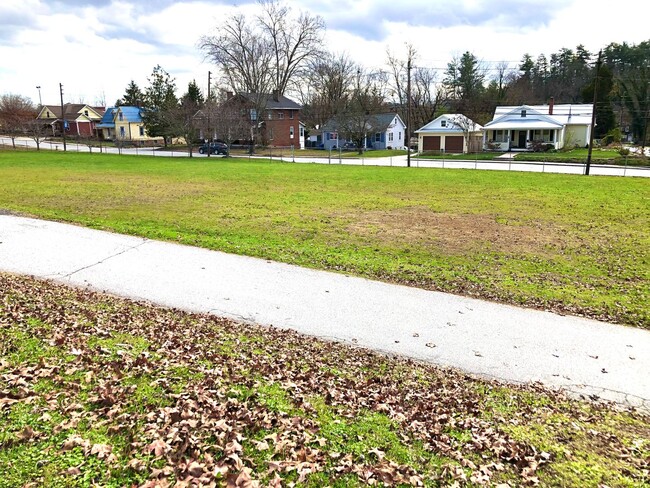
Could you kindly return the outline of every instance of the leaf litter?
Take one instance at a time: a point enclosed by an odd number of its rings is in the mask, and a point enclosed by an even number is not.
[[[598,456],[605,456],[617,468],[601,480],[603,485],[649,482],[650,420],[640,412],[615,410],[615,406],[576,401],[537,385],[507,386],[454,371],[301,335],[291,331],[245,324],[209,315],[191,314],[35,279],[0,273],[0,421],[10,427],[0,436],[0,471],[21,463],[19,446],[43,446],[39,468],[48,463],[61,467],[52,475],[81,486],[89,479],[97,486],[117,480],[129,486],[224,486],[228,487],[354,485],[399,486],[510,486],[555,484],[561,475],[560,462],[579,460],[577,439],[589,438]],[[43,469],[36,469],[19,480],[24,485],[43,483]],[[618,415],[625,415],[617,435],[595,427],[609,425]],[[32,412],[33,425],[13,421],[22,407]],[[526,432],[526,427],[547,429],[547,443]],[[549,438],[558,442],[553,449],[545,449]]]

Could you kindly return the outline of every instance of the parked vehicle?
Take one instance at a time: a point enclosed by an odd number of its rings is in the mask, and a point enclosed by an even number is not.
[[[217,154],[228,155],[229,153],[228,147],[225,143],[219,142],[212,142],[208,144],[204,144],[199,147],[199,154],[206,154],[209,147],[210,154]]]

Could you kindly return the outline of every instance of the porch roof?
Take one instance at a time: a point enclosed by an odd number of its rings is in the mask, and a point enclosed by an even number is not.
[[[544,120],[529,120],[525,121],[521,120],[515,121],[505,121],[486,124],[485,130],[502,130],[506,129],[511,130],[525,130],[548,129],[561,129],[564,125]]]

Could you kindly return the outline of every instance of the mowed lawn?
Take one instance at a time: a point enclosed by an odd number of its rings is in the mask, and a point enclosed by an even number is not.
[[[273,163],[240,159],[181,159],[89,154],[2,151],[0,157],[0,209],[104,229],[375,278],[387,281],[599,318],[650,329],[650,179],[438,169],[357,167],[311,164]]]

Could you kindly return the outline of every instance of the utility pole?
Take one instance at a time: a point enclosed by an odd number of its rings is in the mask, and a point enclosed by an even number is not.
[[[35,87],[37,88],[39,95],[39,108],[43,107],[42,106],[41,90],[41,86],[40,85]]]
[[[208,138],[207,153],[207,157],[210,157],[211,149],[212,135],[210,125],[210,113],[212,108],[211,97],[211,71],[208,71],[208,78],[207,97],[207,101],[206,105],[207,111],[207,128]]]
[[[65,111],[63,100],[63,86],[61,82],[60,85],[60,93],[61,113],[62,123],[61,128],[62,126],[63,147],[64,153],[67,149],[66,144],[66,137],[65,130],[66,132],[65,121],[65,114],[64,109]]]
[[[407,158],[407,167],[411,167],[410,141],[411,117],[411,56],[409,51],[409,57],[407,63],[407,119],[406,136]]]
[[[596,71],[594,83],[594,92],[593,99],[592,116],[590,130],[590,136],[587,160],[586,165],[585,171],[585,175],[589,175],[592,156],[594,133],[596,114],[597,101],[598,87],[599,75],[600,67],[602,63],[601,59],[602,57],[602,50],[598,53],[598,58],[596,64]]]

